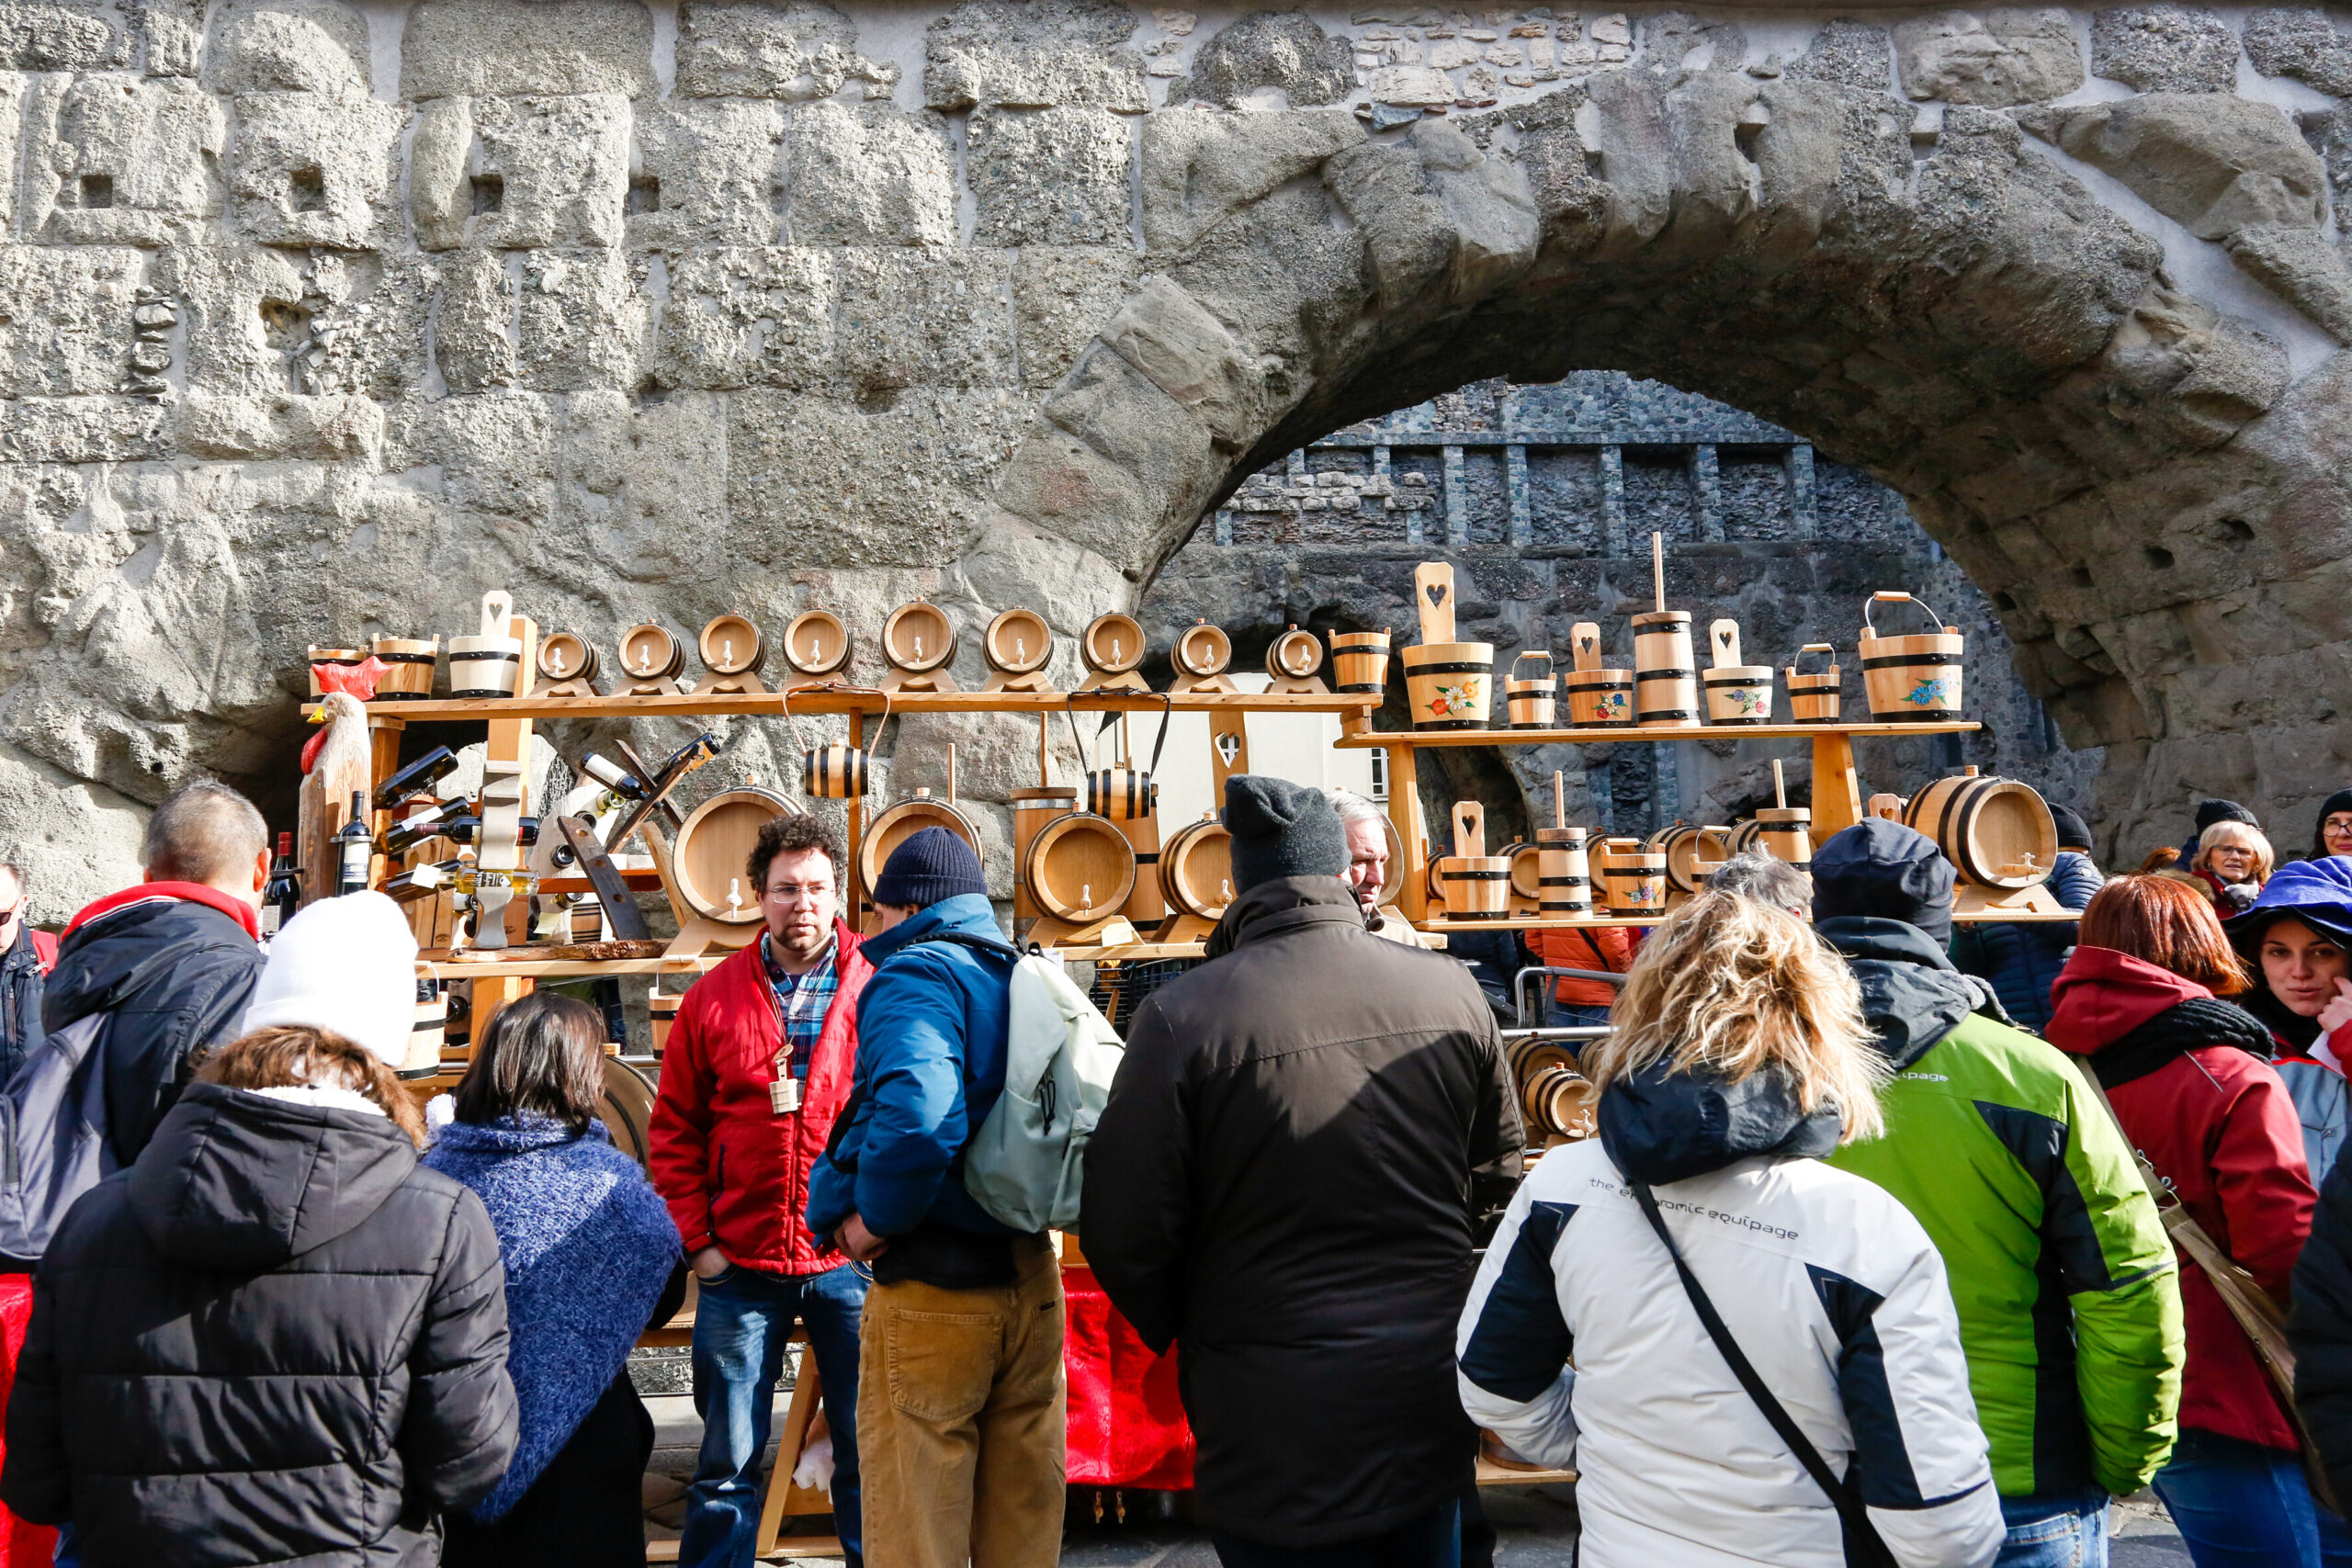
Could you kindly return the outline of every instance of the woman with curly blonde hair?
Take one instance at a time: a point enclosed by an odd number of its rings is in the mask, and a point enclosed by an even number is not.
[[[2005,1532],[1940,1258],[1918,1223],[1880,1187],[1820,1163],[1843,1140],[1877,1135],[1880,1065],[1848,965],[1797,919],[1735,893],[1697,896],[1648,941],[1611,1014],[1611,1037],[1586,1053],[1585,1067],[1601,1086],[1599,1138],[1554,1148],[1521,1187],[1483,1262],[1457,1334],[1458,1382],[1467,1413],[1525,1457],[1580,1471],[1581,1561],[1596,1568],[1743,1563],[1831,1568],[1848,1561],[1848,1541],[1873,1533],[1904,1568],[1972,1568],[1993,1562]]]

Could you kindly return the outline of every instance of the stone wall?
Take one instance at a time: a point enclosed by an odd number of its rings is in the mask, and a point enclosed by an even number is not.
[[[601,642],[644,618],[689,631],[722,610],[770,624],[822,604],[867,630],[912,592],[935,594],[967,627],[1025,602],[1066,632],[1135,598],[1245,476],[1331,432],[1497,374],[1536,384],[1587,367],[1626,370],[1746,410],[1892,488],[1995,607],[2025,682],[2077,749],[2105,749],[2099,810],[2127,844],[2170,834],[2186,795],[2222,792],[2295,817],[2352,771],[2330,694],[2352,660],[2345,591],[2352,295],[2332,211],[2352,168],[2352,42],[2319,10],[1993,10],[1849,17],[1758,6],[1682,13],[1399,5],[1279,14],[1052,0],[823,5],[810,0],[13,0],[0,8],[0,852],[28,859],[50,911],[125,877],[146,805],[196,769],[252,784],[283,814],[306,644],[469,628],[485,589]],[[770,724],[737,724],[726,769],[782,777],[789,745]],[[1532,468],[1531,493],[1579,498],[1599,481],[1574,460]],[[1630,509],[1684,492],[1638,456],[1623,474]],[[1726,514],[1768,479],[1735,458],[1717,474]],[[967,735],[989,778],[1024,742]],[[1509,482],[1465,455],[1465,493]]]

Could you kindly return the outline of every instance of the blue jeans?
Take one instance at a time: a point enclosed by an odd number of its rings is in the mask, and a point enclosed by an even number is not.
[[[730,1266],[714,1280],[700,1281],[692,1349],[694,1400],[705,1425],[695,1476],[689,1489],[679,1558],[682,1568],[751,1568],[760,1514],[760,1462],[768,1439],[774,1391],[796,1318],[805,1326],[817,1367],[836,1461],[831,1491],[835,1523],[850,1568],[861,1568],[863,1559],[855,1414],[860,1325],[868,1280],[862,1269],[847,1263],[821,1274],[791,1277]],[[778,1464],[789,1469],[794,1456],[780,1455]]]
[[[2105,1568],[2109,1561],[2108,1513],[2110,1498],[2104,1491],[2093,1488],[2081,1492],[2001,1499],[2007,1534],[1994,1568]]]
[[[2154,1479],[2154,1487],[2169,1511],[2198,1568],[2352,1568],[2352,1537],[2343,1519],[2316,1508],[2297,1455],[2200,1430],[2183,1429],[2171,1459]]]

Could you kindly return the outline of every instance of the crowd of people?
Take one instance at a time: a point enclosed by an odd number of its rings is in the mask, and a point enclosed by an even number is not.
[[[1083,1157],[1078,1233],[1095,1278],[1147,1348],[1177,1354],[1201,1517],[1227,1567],[1485,1568],[1494,1551],[1474,1482],[1476,1454],[1576,1471],[1581,1561],[1602,1565],[1903,1563],[1904,1568],[2104,1563],[2111,1499],[2154,1487],[2200,1566],[2352,1563],[2352,1167],[2337,1168],[2352,1111],[2336,1036],[2352,1023],[2352,790],[2324,803],[2309,856],[2281,866],[2250,812],[2209,801],[2188,845],[2107,880],[2073,811],[2051,887],[2079,921],[1954,925],[1955,871],[1928,838],[1877,818],[1834,835],[1806,868],[1746,853],[1653,931],[1546,932],[1433,953],[1380,905],[1387,841],[1376,807],[1352,795],[1237,774],[1225,797],[1235,894],[1199,964],[1141,1000]],[[0,1325],[7,1406],[0,1500],[67,1564],[639,1564],[646,1551],[639,1488],[655,1440],[628,1352],[693,1294],[693,1401],[703,1424],[680,1561],[749,1568],[777,1382],[795,1339],[820,1388],[834,1528],[853,1566],[1018,1568],[1059,1558],[1066,1485],[1062,1271],[1050,1234],[1009,1223],[975,1180],[974,1137],[1006,1103],[1022,973],[971,848],[941,828],[899,843],[870,891],[878,928],[862,937],[842,915],[843,844],[813,816],[771,821],[747,857],[762,933],[693,985],[670,1032],[643,1168],[597,1120],[608,1043],[599,1011],[550,989],[499,1009],[431,1115],[395,1075],[413,1026],[417,948],[400,908],[378,893],[315,900],[259,947],[265,824],[233,790],[199,781],[154,812],[141,884],[81,910],[52,944],[24,918],[24,877],[0,866],[0,1072],[6,1073]],[[1598,1090],[1598,1134],[1529,1163],[1500,1025],[1531,962],[1560,969],[1548,999]]]

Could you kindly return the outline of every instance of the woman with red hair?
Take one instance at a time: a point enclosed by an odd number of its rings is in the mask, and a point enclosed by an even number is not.
[[[2249,982],[2206,897],[2187,883],[2158,875],[2128,875],[2107,883],[2084,911],[2078,945],[2055,984],[2049,1040],[2087,1061],[2129,1136],[2211,1239],[2284,1305],[2290,1274],[2309,1231],[2315,1196],[2305,1165],[2301,1124],[2292,1100],[2269,1063],[2275,1043],[2263,1023],[2224,998],[2244,993]],[[2297,1432],[2242,1330],[2209,1279],[2187,1259],[2181,1263],[2188,1352],[2175,1455],[2154,1480],[2199,1568],[2260,1563],[2315,1567],[2352,1562],[2352,1533],[2314,1504],[2299,1462]]]

